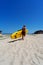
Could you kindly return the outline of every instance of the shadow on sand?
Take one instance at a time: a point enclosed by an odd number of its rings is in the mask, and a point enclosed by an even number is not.
[[[23,39],[21,37],[20,39],[14,40],[7,42],[10,43],[15,42],[19,40],[19,41]]]

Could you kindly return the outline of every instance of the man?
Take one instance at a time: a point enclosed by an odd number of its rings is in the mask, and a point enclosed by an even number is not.
[[[24,41],[24,38],[26,34],[26,27],[25,24],[22,28],[22,38]]]

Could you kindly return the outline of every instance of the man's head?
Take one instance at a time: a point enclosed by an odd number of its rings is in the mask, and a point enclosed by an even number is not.
[[[26,27],[24,24],[23,27]]]

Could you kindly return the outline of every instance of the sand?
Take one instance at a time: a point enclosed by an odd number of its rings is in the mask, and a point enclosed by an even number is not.
[[[16,40],[10,38],[10,36],[3,35],[2,39],[1,37],[0,40],[0,65],[43,65],[43,34],[38,35],[40,34],[36,35],[26,35],[24,40],[21,40],[21,38]]]

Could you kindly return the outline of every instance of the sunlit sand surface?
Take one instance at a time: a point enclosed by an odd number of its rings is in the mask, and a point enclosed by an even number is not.
[[[16,40],[15,38],[15,40],[10,38],[10,36],[6,35],[2,35],[4,36],[0,37],[0,65],[43,65],[43,34],[33,35],[35,34],[31,35],[26,35],[23,41],[21,38]]]

